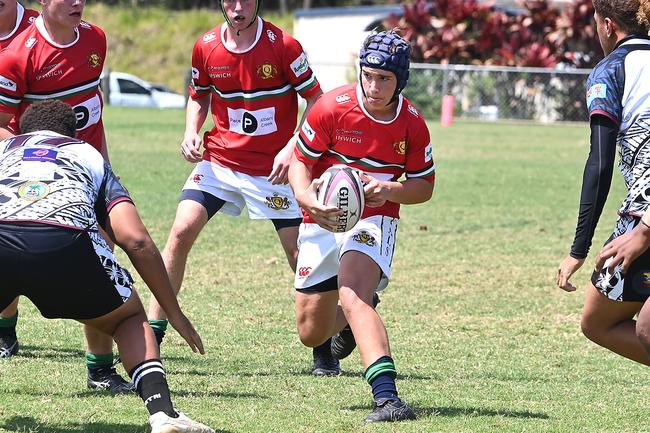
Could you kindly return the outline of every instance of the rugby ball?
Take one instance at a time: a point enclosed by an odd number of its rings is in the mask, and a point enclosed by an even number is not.
[[[338,218],[338,223],[333,232],[346,232],[353,228],[361,218],[365,204],[365,200],[363,186],[358,170],[344,165],[334,165],[326,170],[319,178],[323,182],[319,188],[317,197],[320,203],[327,206],[334,206],[339,208],[343,212]]]

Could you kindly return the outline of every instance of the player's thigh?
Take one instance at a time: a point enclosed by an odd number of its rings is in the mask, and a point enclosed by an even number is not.
[[[296,291],[295,296],[296,323],[301,340],[308,346],[315,346],[319,344],[331,335],[336,323],[338,299],[338,293],[336,289],[336,281],[331,282],[331,289],[326,291]]]
[[[285,226],[277,229],[277,234],[281,244],[286,253],[298,251],[297,242],[299,234],[299,223],[295,225]]]
[[[144,308],[140,299],[136,292],[134,290],[128,300],[114,310],[96,318],[86,319],[78,319],[78,321],[93,328],[97,329],[109,335],[114,335],[116,329],[126,320],[135,316],[141,316],[144,322],[146,322],[146,316]]]
[[[636,302],[631,302],[617,301],[610,299],[598,290],[591,282],[588,287],[582,314],[581,325],[584,333],[588,336],[597,336],[599,333],[608,331],[611,327],[624,321],[632,319],[641,309],[644,303]]]
[[[382,271],[374,259],[365,253],[353,250],[349,250],[343,254],[340,260],[340,266],[338,278],[339,291],[339,295],[341,302],[344,306],[351,302],[355,302],[357,298],[372,306],[372,299],[382,277]]]
[[[180,238],[188,241],[193,242],[208,221],[208,213],[205,206],[197,201],[188,199],[184,199],[179,202],[170,237]]]

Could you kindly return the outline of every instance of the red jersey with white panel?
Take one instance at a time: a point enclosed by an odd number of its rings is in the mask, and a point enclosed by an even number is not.
[[[106,36],[100,28],[82,21],[75,31],[76,39],[70,44],[63,46],[52,41],[45,28],[42,17],[39,16],[32,25],[14,38],[7,48],[0,53],[0,112],[14,115],[8,126],[15,134],[21,133],[18,120],[28,106],[37,101],[49,99],[58,99],[71,105],[77,116],[77,137],[89,143],[100,151],[102,146],[103,130],[102,115],[103,103],[99,86],[106,53]]]
[[[15,37],[32,24],[38,16],[39,14],[36,10],[26,9],[19,3],[17,3],[17,11],[16,22],[14,28],[7,34],[0,37],[0,49],[4,49]]]
[[[270,174],[275,156],[287,143],[295,131],[297,122],[297,92],[305,99],[319,92],[320,86],[307,61],[306,56],[299,42],[276,26],[258,17],[256,40],[247,52],[235,53],[228,50],[224,44],[226,24],[217,27],[202,36],[194,46],[192,58],[192,81],[189,95],[196,100],[211,94],[211,110],[215,127],[204,135],[205,150],[203,158],[239,172],[257,176],[266,176]]]
[[[307,120],[303,123],[295,151],[297,159],[312,167],[312,177],[317,178],[328,168],[336,164],[345,164],[363,171],[370,176],[387,181],[396,181],[404,174],[407,179],[414,178],[425,179],[433,184],[435,177],[435,165],[433,159],[429,132],[423,117],[407,99],[400,94],[398,100],[397,113],[394,119],[385,121],[374,119],[363,107],[361,89],[359,85],[351,84],[331,91],[320,97],[309,113]],[[382,215],[398,218],[400,205],[393,202],[386,202],[382,207],[365,207],[362,218],[376,215]],[[304,211],[305,222],[313,222]]]

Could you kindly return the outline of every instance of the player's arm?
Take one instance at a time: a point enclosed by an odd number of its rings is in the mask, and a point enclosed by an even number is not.
[[[201,147],[202,143],[202,139],[200,131],[207,117],[210,106],[211,96],[208,92],[197,98],[189,97],[186,109],[186,126],[183,140],[181,144],[181,153],[187,161],[195,163],[201,161],[202,157]]]
[[[110,164],[109,154],[108,153],[107,142],[106,138],[105,131],[102,130],[102,143],[101,150],[100,152],[104,160]]]
[[[125,251],[133,265],[166,313],[169,321],[172,325],[186,341],[194,352],[205,353],[201,339],[191,323],[183,313],[180,308],[165,269],[163,261],[159,251],[142,222],[131,200],[125,200],[117,203],[110,209],[106,221],[106,231],[115,243]]]
[[[302,115],[296,132],[282,150],[275,156],[272,171],[267,180],[274,184],[286,184],[288,181],[288,172],[294,151],[296,141],[298,137],[300,129],[311,109],[318,99],[323,94],[319,87],[318,90],[315,94],[305,97],[306,107]]]
[[[618,125],[607,116],[599,114],[593,114],[590,121],[591,134],[590,143],[590,152],[585,165],[583,177],[579,213],[574,240],[569,255],[563,259],[559,266],[557,280],[558,287],[566,291],[575,291],[576,287],[571,284],[569,279],[582,265],[587,256],[596,227],[606,201],[610,187],[615,159],[616,143],[616,137],[618,133]]]
[[[362,174],[361,177],[365,184],[364,188],[366,204],[371,207],[376,207],[381,206],[387,201],[403,204],[415,204],[427,201],[431,198],[434,187],[434,182],[427,179],[413,178],[409,178],[404,181],[384,181]]]
[[[4,113],[0,112],[0,140],[3,140],[10,137],[14,136],[14,133],[7,128],[7,126],[12,118],[13,114]]]

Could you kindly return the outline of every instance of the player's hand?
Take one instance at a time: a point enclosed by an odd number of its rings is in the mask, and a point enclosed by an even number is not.
[[[281,184],[288,184],[288,172],[290,164],[292,159],[293,153],[293,146],[286,146],[275,156],[271,173],[266,179],[274,185]]]
[[[622,274],[626,274],[632,262],[647,250],[650,245],[650,230],[641,223],[633,229],[616,238],[604,246],[598,254],[596,260],[596,271],[601,271],[606,264],[612,274],[617,266],[620,265],[620,270]]]
[[[365,185],[364,188],[365,204],[370,207],[380,207],[386,203],[390,191],[388,182],[379,180],[364,173],[360,173],[360,177]]]
[[[168,316],[168,321],[172,326],[185,340],[195,354],[197,352],[204,355],[205,353],[201,338],[188,318],[180,311],[178,315]]]
[[[300,194],[296,194],[296,199],[301,208],[320,226],[327,230],[332,231],[338,226],[338,216],[342,213],[336,206],[324,206],[318,201],[317,194],[317,190],[323,183],[323,181],[317,178],[312,180],[312,181],[308,188]]]
[[[181,143],[181,153],[186,160],[190,162],[194,163],[198,162],[202,160],[202,152],[200,151],[202,143],[202,139],[199,134],[193,133],[186,133],[182,142]]]
[[[585,260],[583,259],[577,259],[569,255],[563,259],[559,266],[557,276],[557,284],[559,288],[568,292],[572,292],[578,290],[569,281],[571,277],[583,264]]]

